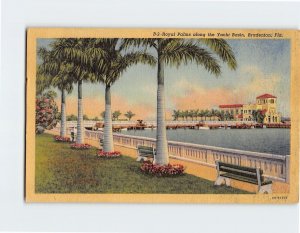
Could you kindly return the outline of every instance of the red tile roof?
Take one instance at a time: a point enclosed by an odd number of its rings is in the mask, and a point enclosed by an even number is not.
[[[261,95],[257,97],[256,98],[256,99],[260,99],[271,98],[277,98],[277,97],[270,94],[265,94]]]
[[[243,107],[243,104],[233,104],[229,105],[219,105],[219,108],[236,108]]]

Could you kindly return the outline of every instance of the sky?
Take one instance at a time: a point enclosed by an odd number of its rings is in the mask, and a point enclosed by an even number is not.
[[[221,62],[222,68],[222,74],[218,77],[208,73],[204,68],[193,63],[187,65],[183,65],[178,68],[170,66],[165,67],[165,91],[166,113],[167,119],[171,118],[173,109],[187,110],[190,109],[207,109],[216,108],[221,104],[240,104],[255,103],[256,97],[257,96],[267,93],[277,96],[278,110],[284,116],[290,116],[290,41],[286,39],[282,40],[232,40],[226,40],[231,46],[237,60],[238,68],[234,71],[230,70],[227,65]],[[119,110],[124,113],[130,110],[136,114],[135,119],[154,120],[156,115],[157,67],[151,67],[147,65],[138,64],[129,68],[115,84],[111,87],[112,95],[112,111]],[[94,84],[88,83],[84,83],[83,87],[84,107],[84,113],[90,117],[100,116],[101,112],[104,111],[104,86],[99,83]],[[77,110],[77,86],[75,85],[72,93],[67,96],[67,114],[76,114]],[[49,48],[52,39],[38,39],[37,46]],[[57,103],[60,104],[59,91],[57,90],[58,95]]]

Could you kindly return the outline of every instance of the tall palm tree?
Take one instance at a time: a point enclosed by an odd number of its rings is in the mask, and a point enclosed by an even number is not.
[[[38,55],[43,62],[38,66],[37,79],[37,86],[39,91],[44,88],[52,86],[58,88],[61,92],[61,112],[60,116],[61,120],[60,136],[65,138],[66,134],[66,92],[71,94],[73,87],[73,81],[72,77],[68,74],[68,64],[64,61],[61,60],[57,57],[55,57],[53,52],[48,50],[44,48],[40,48],[38,51]]]
[[[139,63],[148,64],[154,66],[156,63],[156,59],[152,56],[144,51],[138,51],[126,52],[124,46],[121,45],[125,42],[121,39],[114,38],[112,39],[94,39],[90,44],[90,49],[89,53],[91,62],[89,67],[91,72],[93,73],[93,81],[101,83],[105,85],[105,120],[104,133],[103,150],[106,152],[110,152],[114,151],[113,141],[112,126],[111,99],[111,87],[122,75],[130,66],[135,65]]]
[[[91,77],[91,76],[87,68],[90,61],[88,60],[89,50],[89,43],[90,39],[66,38],[68,39],[58,39],[53,43],[51,45],[54,55],[60,59],[66,60],[70,66],[68,71],[72,76],[77,84],[78,90],[78,109],[77,128],[77,132],[76,143],[80,144],[84,144],[84,136],[83,113],[83,102],[82,87],[83,81],[88,81]]]
[[[169,163],[168,148],[168,144],[166,134],[165,109],[164,84],[164,69],[165,65],[174,65],[178,67],[181,63],[186,64],[189,62],[195,62],[196,64],[204,66],[209,72],[218,76],[221,74],[221,68],[218,59],[213,56],[212,52],[216,54],[223,62],[227,63],[231,69],[235,69],[237,65],[234,55],[228,43],[222,39],[176,39],[154,38],[149,39],[125,39],[123,46],[128,47],[133,46],[140,46],[149,47],[155,50],[157,54],[157,85],[158,83],[157,92],[157,124],[156,147],[156,155],[154,161],[154,163],[162,165]],[[206,46],[204,48],[200,45]]]

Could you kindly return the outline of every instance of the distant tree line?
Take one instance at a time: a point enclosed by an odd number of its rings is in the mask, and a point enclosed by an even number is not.
[[[119,110],[117,110],[112,113],[112,120],[117,122],[122,114]],[[136,115],[136,114],[131,111],[127,111],[124,115],[129,121]],[[79,118],[75,115],[73,114],[66,116],[67,121],[77,121],[78,119]],[[100,120],[97,116],[92,118],[89,118],[85,113],[83,116],[83,120],[87,120],[98,121]],[[105,111],[104,111],[100,113],[102,119],[106,118],[105,117]],[[59,119],[59,116],[58,117]]]
[[[192,109],[190,110],[173,110],[173,115],[172,113],[173,120],[198,120],[210,120],[213,118],[219,118],[217,119],[221,121],[226,120],[233,120],[234,118],[233,114],[229,113],[230,112],[225,112],[214,109],[208,110],[210,109],[202,110],[196,109]]]

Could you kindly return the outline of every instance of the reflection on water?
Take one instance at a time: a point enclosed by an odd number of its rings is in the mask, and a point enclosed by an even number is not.
[[[209,130],[178,129],[176,129],[178,130],[168,130],[167,133],[168,140],[184,142],[228,148],[267,153],[277,154],[284,155],[290,154],[290,129],[235,129],[225,130],[226,129]],[[120,132],[123,134],[155,138],[156,130],[146,129],[148,130],[126,131]]]

